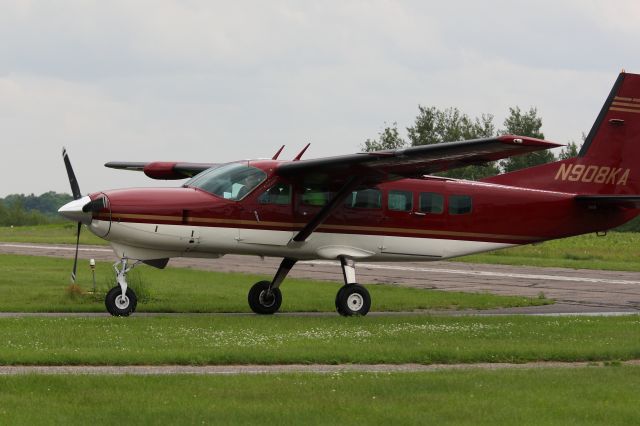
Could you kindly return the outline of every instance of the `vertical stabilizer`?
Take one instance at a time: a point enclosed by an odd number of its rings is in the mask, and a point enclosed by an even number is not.
[[[492,183],[581,194],[610,194],[631,195],[640,194],[640,75],[622,72],[618,77],[586,139],[577,157],[492,177],[485,180]]]

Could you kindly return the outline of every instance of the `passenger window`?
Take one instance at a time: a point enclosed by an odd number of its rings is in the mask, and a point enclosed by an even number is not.
[[[411,211],[413,207],[413,193],[409,191],[405,191],[391,190],[388,194],[388,209],[396,211]]]
[[[421,192],[419,198],[419,211],[421,212],[433,214],[442,214],[444,210],[444,199],[443,195],[437,193],[427,192]]]
[[[454,215],[469,214],[472,210],[472,200],[470,196],[464,195],[450,195],[449,198],[449,214]]]
[[[353,191],[347,198],[345,202],[345,206],[352,208],[357,208],[380,209],[382,204],[381,202],[382,198],[381,191],[377,189],[363,189],[361,190]]]
[[[291,185],[284,183],[277,183],[262,194],[261,194],[257,201],[261,204],[287,205],[291,204]]]
[[[304,187],[301,199],[302,204],[310,206],[323,206],[328,203],[331,195],[330,191],[325,187],[310,186],[308,187]]]

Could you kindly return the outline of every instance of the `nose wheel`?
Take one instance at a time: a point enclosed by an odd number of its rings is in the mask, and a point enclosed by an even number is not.
[[[113,266],[116,273],[116,278],[118,285],[109,290],[105,298],[105,305],[108,312],[113,316],[128,316],[135,311],[137,304],[137,298],[135,292],[128,286],[126,278],[127,273],[133,269],[138,263],[137,261],[128,267],[128,259],[124,258],[119,262],[116,262]]]
[[[137,298],[135,292],[130,288],[128,288],[123,296],[121,286],[114,286],[107,294],[105,298],[105,305],[108,312],[113,316],[128,316],[135,311],[137,304]]]

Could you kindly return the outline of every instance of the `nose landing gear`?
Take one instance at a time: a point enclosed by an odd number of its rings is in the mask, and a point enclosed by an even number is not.
[[[116,273],[116,278],[118,285],[110,289],[105,298],[105,305],[108,312],[113,316],[128,316],[135,311],[137,304],[137,298],[135,292],[130,288],[128,286],[126,279],[126,274],[132,270],[139,262],[134,263],[130,266],[127,266],[129,259],[123,258],[120,262],[116,262],[113,266]]]

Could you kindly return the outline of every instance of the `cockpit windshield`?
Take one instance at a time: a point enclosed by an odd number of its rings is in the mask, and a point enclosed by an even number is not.
[[[240,200],[248,194],[256,187],[265,180],[267,176],[265,172],[254,167],[249,166],[245,163],[230,163],[204,171],[193,178],[184,184],[185,187],[199,188],[209,193],[219,197],[235,201]]]

